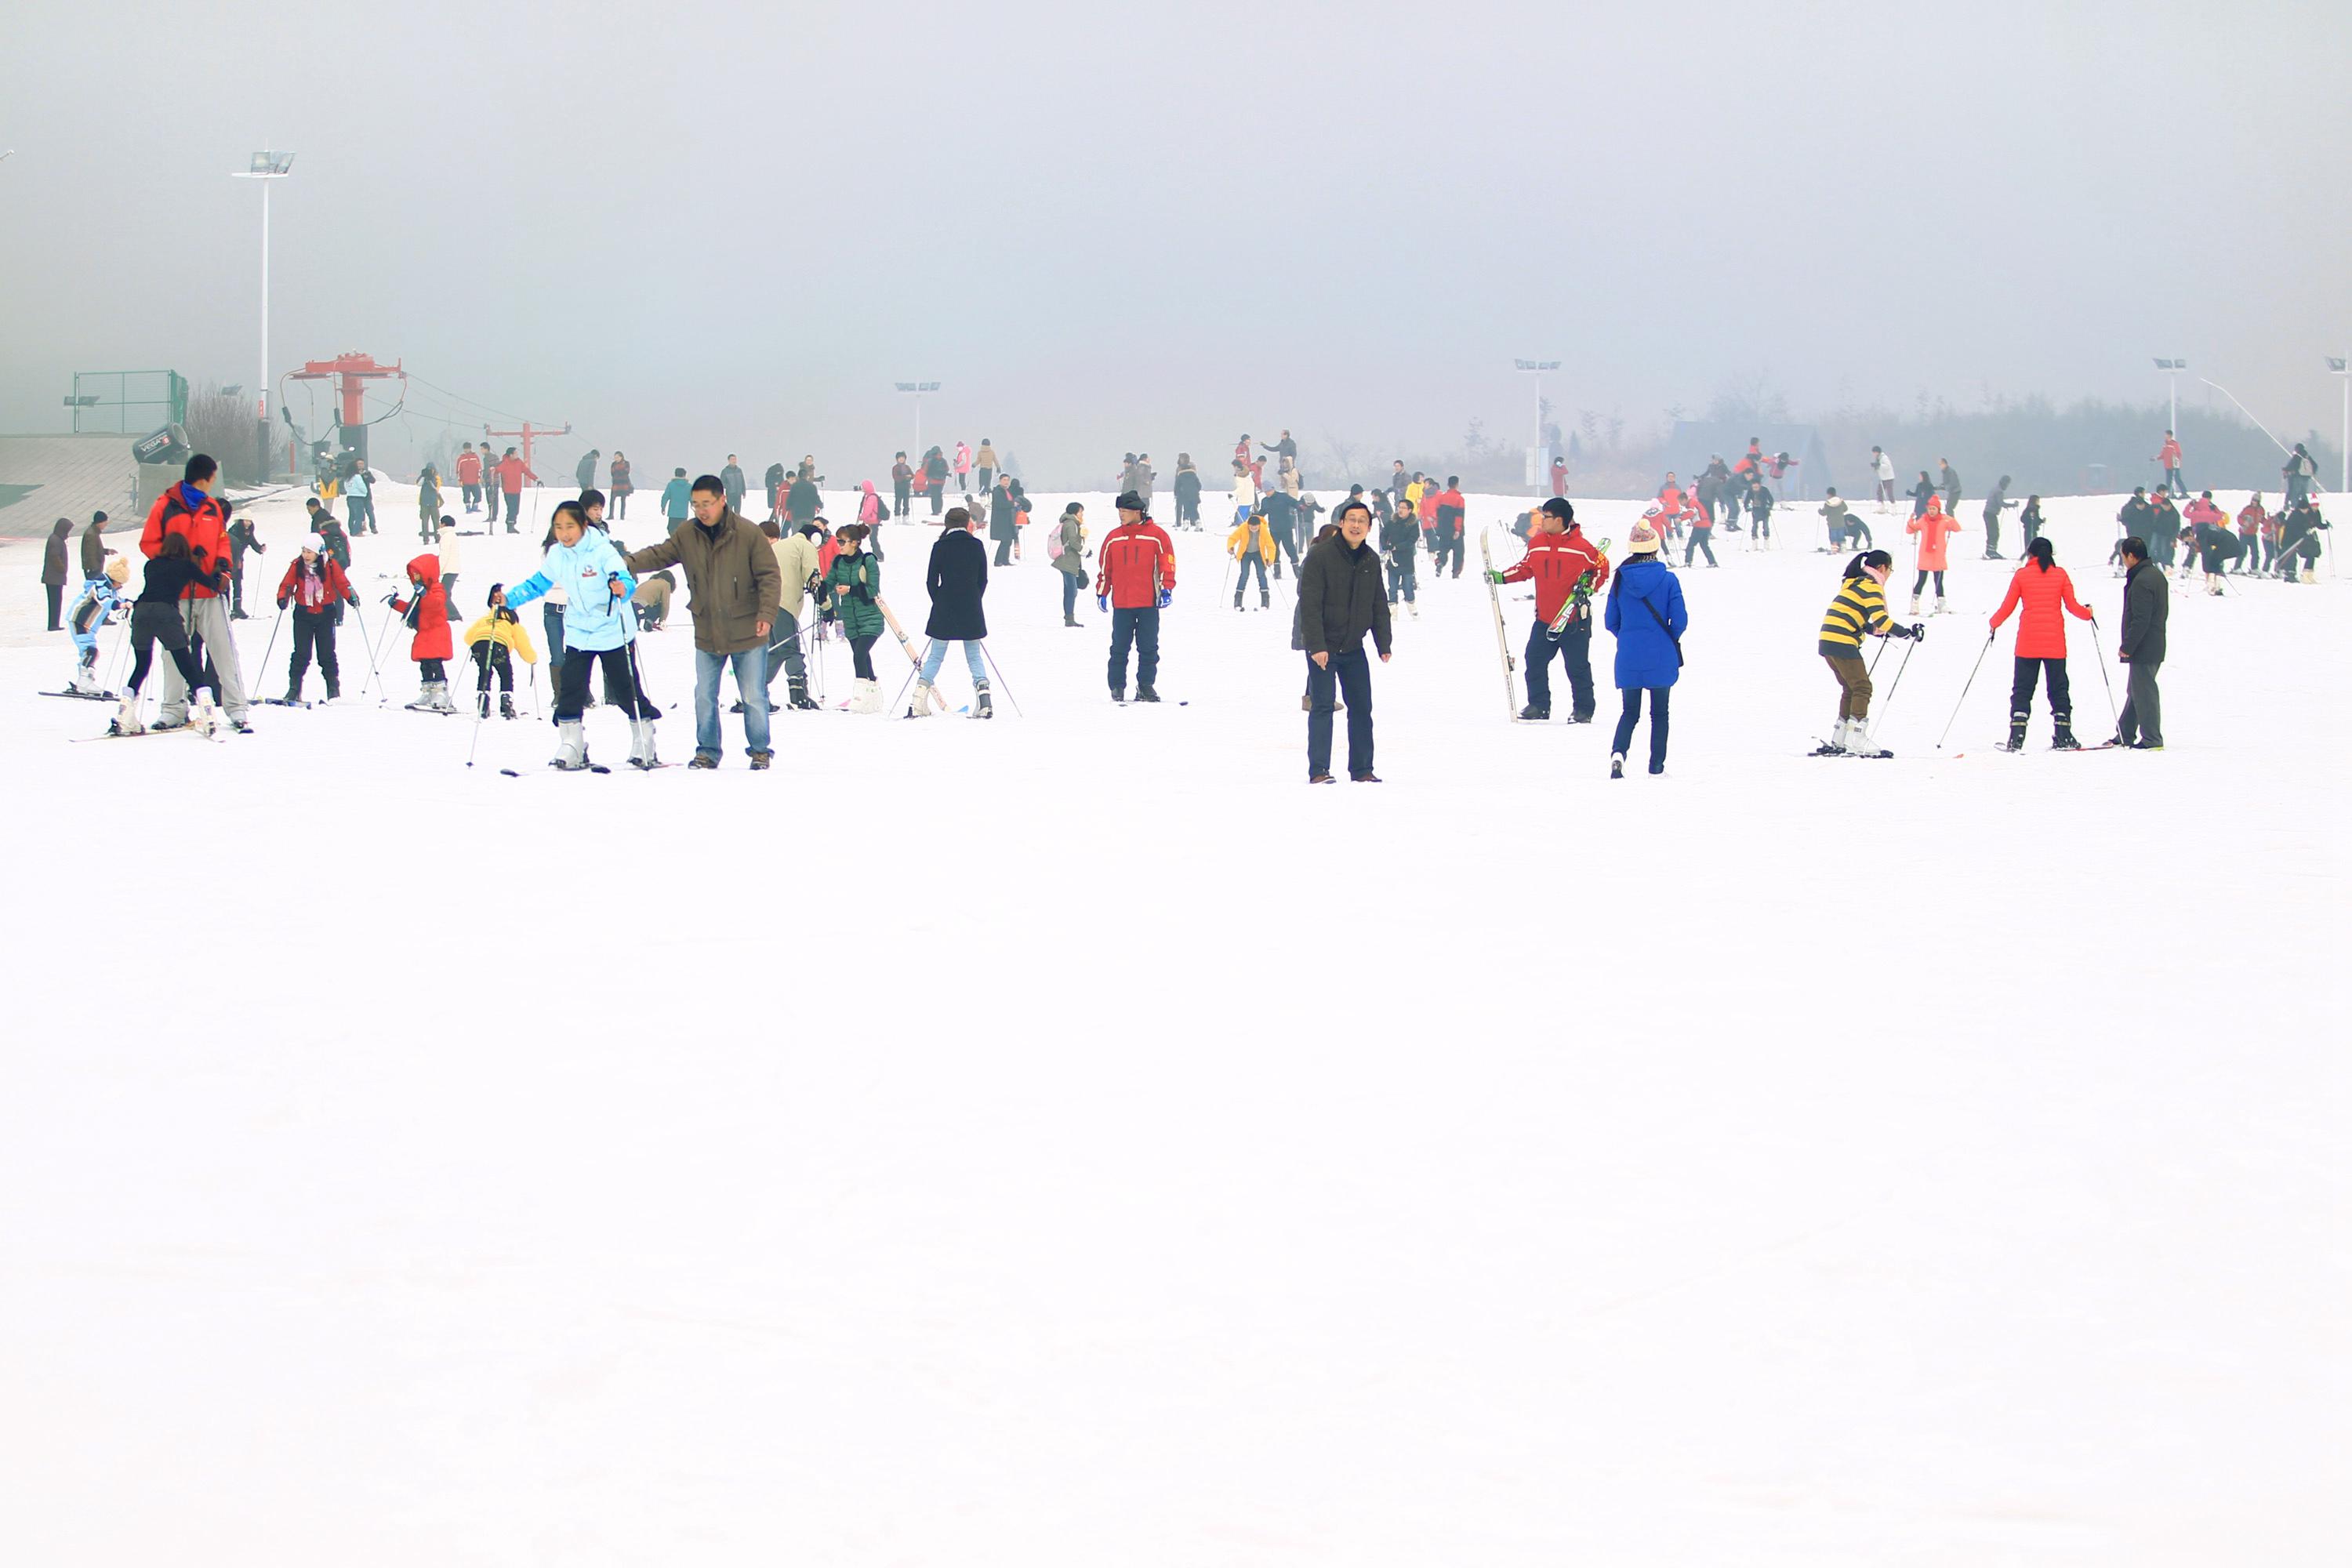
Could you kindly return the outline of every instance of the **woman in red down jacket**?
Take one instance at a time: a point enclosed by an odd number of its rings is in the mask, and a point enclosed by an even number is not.
[[[396,595],[387,596],[386,602],[413,631],[411,658],[419,667],[421,690],[419,700],[405,706],[417,710],[453,712],[444,661],[455,657],[446,599],[437,554],[427,552],[413,558],[406,567],[411,596],[404,600]]]
[[[2071,711],[2063,611],[2087,622],[2093,614],[2077,600],[2067,573],[2054,565],[2054,549],[2045,536],[2030,542],[2024,561],[2015,572],[2006,595],[1989,623],[1995,633],[2014,610],[2020,613],[2016,641],[2010,735],[2004,749],[2016,752],[2023,747],[2037,677],[2044,677],[2054,721],[2053,749],[2082,749],[2071,731]]]

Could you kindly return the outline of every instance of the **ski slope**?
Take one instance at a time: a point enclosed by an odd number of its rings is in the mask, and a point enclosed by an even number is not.
[[[0,1535],[21,1563],[763,1563],[2162,1565],[2340,1563],[2352,1530],[2343,1018],[2346,588],[2244,583],[2217,600],[2175,583],[2163,753],[2109,752],[2000,754],[2010,631],[1937,751],[2011,567],[1984,562],[1966,502],[1950,599],[1889,700],[1901,647],[1879,668],[1881,763],[1806,758],[1835,714],[1814,634],[1838,574],[1804,506],[1769,552],[1731,535],[1685,583],[1692,619],[1667,774],[1606,780],[1607,729],[1507,724],[1485,588],[1430,580],[1375,681],[1381,785],[1307,789],[1286,581],[1263,614],[1217,594],[1223,530],[1184,535],[1156,710],[1107,702],[1104,616],[1066,630],[1041,537],[992,582],[987,608],[1004,687],[991,723],[779,713],[774,773],[748,773],[735,720],[721,772],[555,775],[545,723],[472,723],[415,713],[404,637],[383,657],[391,702],[256,711],[253,737],[64,743],[104,728],[104,708],[32,696],[66,676],[65,638],[39,633],[36,546],[1,548],[0,710],[9,739],[6,1041],[0,1124]],[[2053,501],[2050,534],[2109,632],[2120,618],[2110,497]],[[691,752],[691,634],[682,605],[644,652],[667,759]],[[390,484],[353,566],[371,630],[415,545],[413,491]],[[521,537],[463,541],[459,608],[531,569],[543,491]],[[914,632],[929,529],[891,524],[884,587]],[[302,527],[290,495],[259,504],[261,606]],[[288,639],[262,617],[237,627],[254,689],[282,692]],[[2092,637],[2072,638],[2078,731],[2112,730]],[[1621,556],[1636,503],[1579,503]],[[1501,529],[1525,501],[1474,497],[1472,522]],[[598,710],[590,745],[617,763],[625,724]],[[846,649],[830,646],[825,689],[847,696]],[[1867,515],[1902,565],[1901,517]],[[365,677],[347,627],[345,693]],[[1507,590],[1515,647],[1531,606]]]

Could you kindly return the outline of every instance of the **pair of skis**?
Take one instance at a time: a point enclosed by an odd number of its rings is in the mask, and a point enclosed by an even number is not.
[[[1500,604],[1499,586],[1494,582],[1490,536],[1491,529],[1482,528],[1480,535],[1483,577],[1486,583],[1501,661],[1507,717],[1511,722],[1521,722],[1517,680],[1517,661],[1509,638]],[[1589,604],[1581,579],[1576,591],[1571,594],[1548,628],[1555,635],[1562,634],[1579,607]],[[1602,540],[1599,546],[1600,554],[1605,559],[1613,541]]]

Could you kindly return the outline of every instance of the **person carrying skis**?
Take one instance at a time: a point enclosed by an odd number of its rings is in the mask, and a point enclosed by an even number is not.
[[[66,615],[65,625],[76,649],[75,668],[67,689],[73,693],[90,696],[103,695],[98,673],[98,628],[129,617],[131,605],[121,593],[130,577],[128,558],[116,553],[106,560],[100,573],[86,581]]]
[[[343,569],[328,552],[322,535],[306,535],[277,589],[276,599],[281,611],[292,610],[292,647],[286,701],[301,702],[304,679],[314,657],[325,680],[327,700],[340,698],[340,675],[334,632],[343,605],[358,605],[357,595]]]
[[[232,559],[227,505],[214,494],[218,479],[217,463],[201,452],[187,458],[182,481],[169,486],[155,500],[141,533],[142,554],[154,559],[169,537],[184,538],[194,570],[183,578],[182,626],[184,647],[200,647],[213,675],[215,694],[233,731],[249,732],[249,706],[224,592]],[[176,658],[164,674],[156,729],[168,731],[187,723],[189,695]]]
[[[1156,689],[1160,612],[1171,602],[1176,581],[1176,558],[1172,542],[1148,514],[1139,496],[1131,491],[1121,494],[1114,503],[1120,522],[1107,533],[1097,551],[1098,567],[1095,584],[1099,609],[1111,616],[1112,630],[1107,677],[1113,701],[1125,702],[1129,649],[1136,657],[1137,702],[1160,702]],[[1237,480],[1247,479],[1236,462]]]
[[[1401,596],[1413,616],[1418,619],[1416,555],[1422,533],[1414,518],[1400,513],[1379,524],[1379,543],[1388,563],[1388,601],[1393,608]]]
[[[512,700],[514,683],[511,653],[519,653],[527,663],[536,665],[539,658],[519,617],[506,605],[502,584],[491,584],[486,614],[467,628],[463,636],[477,670],[477,713],[481,719],[488,716],[492,677],[495,673],[499,686],[499,710],[501,718],[512,720],[518,717]]]
[[[1654,775],[1664,772],[1669,726],[1669,698],[1683,662],[1679,641],[1689,621],[1677,575],[1658,557],[1664,540],[1654,525],[1637,523],[1629,536],[1628,559],[1612,582],[1604,614],[1604,626],[1617,639],[1612,678],[1621,693],[1621,714],[1612,740],[1609,777],[1622,780],[1625,756],[1641,716],[1644,691],[1649,698],[1650,743],[1647,772]]]
[[[1335,514],[1339,532],[1312,547],[1301,566],[1298,586],[1300,632],[1308,660],[1308,783],[1329,784],[1335,695],[1343,695],[1348,712],[1349,772],[1353,782],[1376,784],[1370,675],[1362,639],[1369,634],[1383,664],[1391,660],[1392,635],[1379,554],[1366,544],[1373,518],[1361,501],[1343,502]]]
[[[972,718],[992,717],[992,697],[983,647],[987,633],[983,603],[990,570],[987,551],[971,531],[972,519],[966,508],[950,508],[930,553],[927,580],[931,606],[924,631],[929,640],[907,718],[923,718],[930,713],[934,684],[950,642],[961,642],[975,691]]]
[[[1270,590],[1266,574],[1268,566],[1276,561],[1276,547],[1271,528],[1261,512],[1253,512],[1234,527],[1227,538],[1227,552],[1238,564],[1234,591],[1234,607],[1238,611],[1244,610],[1244,594],[1254,568],[1261,593],[1261,608],[1270,607]]]
[[[1889,618],[1883,590],[1891,573],[1892,557],[1886,551],[1874,549],[1854,556],[1844,568],[1839,590],[1826,612],[1819,632],[1817,648],[1840,685],[1838,722],[1831,741],[1811,754],[1885,757],[1891,754],[1870,740],[1867,731],[1868,710],[1874,689],[1861,651],[1864,636],[1924,640],[1924,626],[1916,623],[1907,627]]]
[[[1607,559],[1580,532],[1570,500],[1554,497],[1541,503],[1522,559],[1511,568],[1492,570],[1488,578],[1496,584],[1532,580],[1536,587],[1536,614],[1526,643],[1523,662],[1529,702],[1518,717],[1532,721],[1548,721],[1550,708],[1549,663],[1555,651],[1560,655],[1571,689],[1570,724],[1591,722],[1597,706],[1590,656],[1592,628],[1590,595],[1610,579]]]
[[[1996,634],[2013,611],[2019,613],[2011,694],[2010,736],[2001,748],[2011,752],[2022,751],[2037,679],[2045,683],[2053,719],[2053,749],[2066,751],[2082,749],[2071,730],[2071,708],[2063,612],[2088,622],[2093,614],[2076,599],[2068,574],[2054,565],[2054,548],[2050,541],[2039,538],[2028,545],[2025,559],[2012,575],[2006,595],[1989,621],[1990,631]]]
[[[2117,548],[2126,568],[2118,659],[2128,666],[2127,689],[2113,744],[2120,747],[2163,751],[2160,696],[2157,678],[2166,654],[2166,637],[2168,616],[2168,586],[2163,571],[2149,559],[2147,542],[2137,536],[2127,536]]]
[[[1934,614],[1946,614],[1945,574],[1948,569],[1948,537],[1961,529],[1957,520],[1943,510],[1939,499],[1931,492],[1925,501],[1923,511],[1906,524],[1906,532],[1917,537],[1915,584],[1911,597],[1910,613],[1919,614],[1921,595],[1932,574],[1935,584]]]
[[[133,661],[119,712],[109,733],[137,736],[146,729],[140,718],[140,693],[152,665],[154,645],[163,645],[176,673],[185,705],[194,693],[193,717],[175,724],[158,722],[157,730],[190,727],[207,736],[215,731],[218,688],[206,689],[206,674],[197,666],[184,614],[185,595],[202,586],[216,596],[226,581],[226,561],[209,549],[198,550],[184,531],[166,531],[158,540],[145,564],[142,589],[132,605],[130,630]]]
[[[636,582],[604,531],[590,527],[576,500],[557,505],[552,519],[553,540],[538,571],[504,590],[505,606],[513,611],[560,589],[564,593],[562,663],[557,672],[554,713],[560,750],[550,764],[564,772],[590,767],[583,722],[592,669],[602,664],[609,703],[629,717],[632,738],[630,765],[643,768],[657,767],[653,724],[661,715],[645,698],[635,667],[635,631],[631,603]]]

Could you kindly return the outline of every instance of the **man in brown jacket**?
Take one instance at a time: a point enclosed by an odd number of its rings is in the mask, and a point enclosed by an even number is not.
[[[646,574],[676,564],[686,575],[695,631],[697,745],[689,768],[716,769],[722,755],[719,697],[721,667],[731,662],[743,710],[751,765],[755,771],[768,768],[772,759],[766,673],[767,642],[781,601],[781,573],[767,540],[729,503],[721,479],[707,474],[695,480],[690,492],[691,519],[677,521],[664,542],[625,557],[632,573]]]

